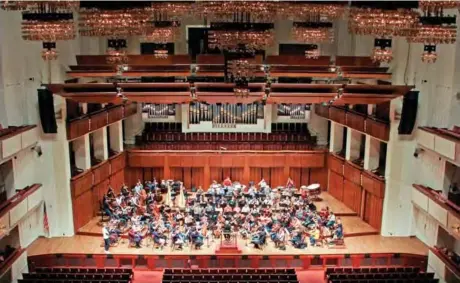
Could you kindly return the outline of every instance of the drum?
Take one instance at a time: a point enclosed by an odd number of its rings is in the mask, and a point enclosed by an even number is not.
[[[314,183],[316,184],[312,184],[306,187],[309,198],[310,196],[312,200],[316,201],[320,201],[319,194],[320,196],[321,192],[320,184]]]

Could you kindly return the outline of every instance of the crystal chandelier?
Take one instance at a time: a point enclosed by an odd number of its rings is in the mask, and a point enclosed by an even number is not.
[[[236,50],[243,47],[247,50],[258,50],[263,49],[274,44],[274,25],[269,23],[255,23],[234,22],[230,23],[212,23],[210,28],[208,46],[213,49],[216,48],[228,50]]]
[[[117,66],[127,64],[129,59],[127,53],[126,49],[127,47],[126,40],[124,39],[110,39],[108,40],[108,44],[107,55],[106,60],[108,64]]]
[[[80,35],[85,36],[101,36],[120,37],[137,36],[145,34],[151,15],[151,9],[145,8],[137,8],[109,10],[93,8],[91,9],[80,9],[79,20]]]
[[[43,49],[41,53],[41,56],[44,61],[48,61],[55,60],[58,58],[58,53],[56,49],[56,43],[54,42],[43,42]]]
[[[317,45],[312,45],[309,49],[308,47],[306,51],[305,49],[305,58],[310,59],[318,59],[320,56],[320,50],[319,50]]]
[[[248,82],[244,77],[236,80],[235,79],[234,95],[237,97],[242,97],[240,98],[248,97],[250,92]]]
[[[293,27],[291,31],[292,38],[298,42],[309,43],[323,43],[332,42],[334,38],[332,27],[332,23],[328,22],[294,22]]]
[[[436,25],[419,25],[416,29],[415,33],[411,36],[407,37],[408,42],[415,43],[443,44],[450,44],[455,43],[457,34],[456,26]]]
[[[393,59],[393,55],[391,47],[392,40],[390,39],[375,39],[374,44],[374,48],[372,53],[371,58],[373,62],[379,62],[388,63]]]
[[[349,13],[349,31],[356,34],[363,35],[371,35],[379,37],[406,36],[411,34],[418,23],[419,17],[418,13],[414,11],[405,9],[391,10],[374,9],[352,8]]]
[[[346,9],[345,5],[338,4],[318,3],[304,3],[300,2],[279,3],[277,8],[278,14],[285,18],[293,20],[301,20],[303,21],[307,19],[310,21],[313,18],[320,18],[329,21],[337,19],[341,17],[344,13]]]
[[[245,59],[236,59],[238,60],[233,60],[229,62],[229,75],[234,79],[249,78],[254,76],[255,67],[249,60]]]
[[[41,9],[44,5],[47,6],[52,7],[56,9],[75,10],[79,8],[80,1],[76,0],[54,1],[37,1],[15,0],[0,0],[0,7],[5,10],[21,10],[36,11]]]
[[[174,42],[178,36],[180,32],[179,28],[180,26],[180,22],[174,21],[166,21],[162,22],[154,22],[153,25],[145,29],[145,32],[141,39],[141,40],[146,42],[163,43]]]
[[[168,56],[168,50],[155,50],[154,53],[154,57],[160,59],[166,59]]]
[[[449,0],[445,1],[437,0],[419,0],[419,7],[422,11],[427,12],[434,12],[436,13],[443,10],[444,9],[449,9],[460,8],[460,1],[456,0]]]
[[[421,58],[422,62],[427,63],[435,63],[437,59],[436,46],[437,45],[424,45],[424,51],[422,54]]]
[[[209,20],[230,21],[234,21],[236,17],[243,17],[246,21],[257,22],[264,22],[273,20],[277,13],[277,8],[279,7],[279,3],[272,1],[234,1],[236,0],[228,1],[207,1],[199,0],[201,1],[196,1],[193,10],[195,15]]]

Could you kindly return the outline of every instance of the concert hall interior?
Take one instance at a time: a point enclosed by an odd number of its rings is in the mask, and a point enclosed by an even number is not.
[[[128,282],[139,283],[240,282],[327,283],[362,282],[460,282],[460,44],[457,40],[460,0],[380,1],[204,1],[50,1],[0,0],[0,282]]]

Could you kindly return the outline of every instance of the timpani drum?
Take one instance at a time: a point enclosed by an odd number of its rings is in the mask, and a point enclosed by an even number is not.
[[[306,187],[306,190],[309,197],[314,201],[321,201],[321,198],[318,196],[322,193],[321,192],[320,184],[316,183],[314,184],[312,184]]]

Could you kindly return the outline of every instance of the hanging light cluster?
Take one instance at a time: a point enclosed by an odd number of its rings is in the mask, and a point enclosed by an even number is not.
[[[0,7],[5,10],[18,11],[33,11],[40,10],[42,6],[46,5],[55,9],[75,10],[79,8],[80,2],[79,0],[54,1],[37,1],[15,0],[0,0]]]
[[[304,20],[312,21],[312,19],[319,19],[329,21],[341,18],[346,10],[346,6],[341,4],[313,3],[307,3],[307,4],[300,2],[292,2],[286,3],[278,2],[277,7],[277,12],[281,17],[290,19],[296,21],[306,21]]]
[[[298,42],[307,43],[329,43],[333,41],[334,37],[332,26],[332,23],[328,22],[294,22],[293,27],[291,31],[292,38]]]
[[[273,20],[277,13],[277,8],[279,4],[273,1],[196,1],[193,10],[194,14],[211,21],[217,20],[222,21],[234,21],[236,16],[242,16],[246,22],[262,22],[273,21]]]
[[[127,44],[126,39],[109,39],[108,42],[107,56],[106,59],[107,63],[113,65],[120,66],[128,63],[129,59],[127,53]]]
[[[445,1],[439,0],[419,0],[419,7],[422,11],[432,13],[436,13],[441,11],[444,9],[451,9],[460,8],[460,1],[456,0],[449,0]]]
[[[374,48],[371,57],[372,61],[377,62],[389,63],[393,58],[392,48],[391,50],[392,40],[390,39],[375,39],[374,44]]]
[[[310,59],[318,59],[320,56],[320,51],[318,47],[318,45],[314,44],[310,44],[312,45],[308,45],[305,51],[305,58]]]
[[[421,57],[422,62],[427,63],[435,63],[437,59],[436,46],[437,45],[424,45],[424,50]]]
[[[22,24],[21,28],[22,32],[22,37],[24,40],[39,41],[43,41],[43,48],[41,56],[45,60],[54,60],[58,58],[58,53],[56,50],[56,40],[73,40],[76,36],[76,31],[73,16],[73,8],[77,7],[79,2],[74,1],[68,2],[62,2],[45,1],[18,3],[23,1],[18,1],[16,2],[8,2],[9,8],[17,4],[16,8],[23,10],[22,15]]]

